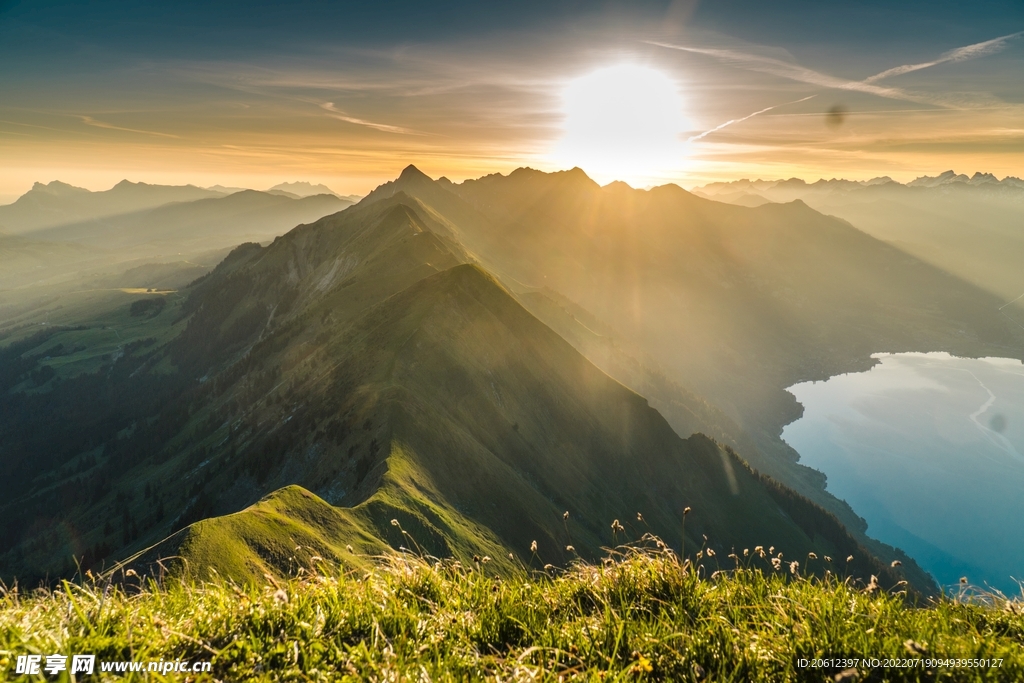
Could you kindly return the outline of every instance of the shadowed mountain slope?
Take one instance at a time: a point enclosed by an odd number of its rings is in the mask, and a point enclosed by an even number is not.
[[[431,180],[412,168],[362,200],[366,203],[398,191],[414,195],[448,219],[467,248],[491,271],[523,290],[547,288],[605,322],[614,334],[664,370],[665,376],[720,409],[758,445],[742,454],[753,464],[832,510],[850,527],[863,532],[866,526],[846,505],[824,492],[825,477],[796,463],[796,454],[778,438],[783,425],[799,417],[801,409],[784,387],[870,367],[872,352],[945,350],[962,356],[1022,356],[1022,329],[999,313],[1000,299],[859,230],[844,221],[819,214],[801,201],[744,208],[707,200],[670,185],[642,192],[619,183],[600,188],[579,170],[548,174],[526,169],[457,184]]]
[[[706,542],[724,555],[732,548],[775,545],[795,557],[811,551],[856,558],[855,572],[898,580],[822,510],[761,479],[734,456],[703,435],[682,440],[644,399],[606,375],[520,305],[495,279],[475,265],[438,213],[402,192],[294,229],[267,247],[240,246],[165,314],[185,328],[170,344],[128,356],[92,382],[120,382],[122,396],[136,395],[148,381],[155,413],[132,418],[113,414],[91,443],[100,448],[90,461],[72,448],[52,449],[45,462],[30,456],[40,450],[4,440],[3,458],[13,476],[6,486],[3,573],[27,576],[54,563],[21,530],[49,504],[47,514],[61,519],[81,545],[109,544],[100,557],[125,557],[175,533],[161,548],[246,580],[265,570],[288,571],[287,544],[315,547],[343,560],[342,547],[374,535],[393,547],[415,544],[436,555],[490,555],[500,566],[510,552],[531,562],[530,544],[538,541],[537,562],[563,563],[578,555],[591,558],[617,539],[609,525],[615,518],[625,523],[619,539],[653,531],[679,547],[682,508],[690,505],[685,531],[691,551]],[[53,488],[69,481],[85,494],[53,505]],[[292,489],[248,506],[289,485],[298,485],[340,510],[336,514]],[[122,517],[121,544],[101,530],[112,512]],[[50,388],[50,395],[72,400],[77,379]],[[310,514],[289,513],[294,495]],[[327,520],[322,534],[310,531],[317,516]],[[55,473],[44,482],[36,478],[40,468]]]
[[[522,169],[507,176],[490,176],[456,186],[408,171],[391,187],[386,185],[363,200],[370,203],[381,191],[408,191],[450,219],[469,248],[490,268],[530,287],[548,287],[610,324],[624,338],[638,344],[679,381],[721,406],[746,429],[774,438],[781,426],[798,414],[791,397],[782,390],[790,384],[867,366],[871,352],[944,349],[966,355],[984,353],[1020,354],[1020,331],[998,314],[998,299],[859,231],[843,221],[821,215],[800,202],[751,208],[727,205],[703,199],[672,185],[641,192],[618,183],[601,189],[579,170],[550,174]]]

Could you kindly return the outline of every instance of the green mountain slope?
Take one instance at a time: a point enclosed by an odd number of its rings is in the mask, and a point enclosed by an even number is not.
[[[394,547],[415,544],[436,555],[489,555],[500,565],[510,553],[529,560],[534,540],[539,562],[563,563],[578,556],[595,557],[620,534],[638,536],[648,529],[679,545],[683,507],[692,507],[684,528],[691,550],[706,542],[724,555],[735,546],[774,545],[796,556],[812,552],[855,556],[854,570],[893,582],[898,578],[860,547],[829,514],[753,474],[741,461],[704,436],[680,439],[647,401],[606,375],[520,305],[496,280],[470,261],[450,222],[419,201],[398,193],[294,229],[267,247],[243,245],[162,312],[173,340],[134,348],[96,373],[45,385],[42,393],[3,398],[13,417],[2,424],[3,461],[11,476],[4,484],[2,573],[27,577],[64,571],[68,552],[86,553],[89,567],[142,551],[170,535],[165,547],[199,567],[214,561],[219,572],[242,579],[289,569],[287,547],[310,546],[344,560],[341,548],[370,534]],[[39,429],[49,410],[56,405],[65,423],[56,434]],[[42,543],[26,531],[34,525],[68,534]],[[290,487],[297,484],[341,510],[333,513]],[[28,341],[18,357],[40,362]],[[610,525],[618,518],[625,527],[614,535]],[[291,501],[312,512],[293,512]]]
[[[142,575],[160,576],[161,572],[191,580],[207,580],[221,576],[244,582],[261,583],[269,575],[294,574],[300,567],[308,569],[322,562],[351,567],[368,565],[371,558],[385,553],[389,547],[367,529],[365,522],[348,510],[332,506],[299,486],[288,486],[272,493],[240,512],[196,522],[127,560],[123,567],[136,569]]]

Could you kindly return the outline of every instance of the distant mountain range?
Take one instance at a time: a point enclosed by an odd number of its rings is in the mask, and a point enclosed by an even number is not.
[[[695,193],[705,196],[717,197],[724,195],[728,196],[746,190],[760,192],[773,190],[779,192],[830,191],[883,186],[916,187],[932,188],[946,186],[955,188],[970,187],[983,187],[991,190],[1024,191],[1024,180],[1011,176],[1007,176],[1001,180],[991,173],[976,172],[973,176],[958,174],[951,169],[936,176],[922,176],[905,184],[900,183],[886,176],[878,177],[864,181],[854,181],[834,178],[830,180],[823,179],[810,183],[800,178],[792,178],[785,180],[743,180],[713,183],[693,189]]]
[[[224,196],[220,193],[190,185],[184,186],[165,186],[131,182],[123,180],[109,190],[94,192],[58,181],[53,181],[47,184],[35,183],[32,189],[11,204],[0,207],[0,223],[8,234],[20,234],[47,227],[145,209],[169,203]]]
[[[308,189],[311,193],[302,197],[279,189],[271,193],[248,190],[217,191],[190,186],[161,186],[123,181],[107,191],[93,192],[55,181],[45,185],[39,184],[12,204],[0,207],[0,221],[8,235],[0,235],[0,248],[6,257],[0,263],[0,290],[35,284],[72,283],[84,278],[138,266],[146,261],[186,261],[197,254],[232,247],[242,242],[271,240],[299,223],[310,222],[354,203],[330,193],[316,193],[322,187],[301,183],[297,189]]]
[[[705,199],[673,186],[638,191],[620,183],[601,188],[578,169],[552,174],[525,169],[456,184],[409,168],[353,206],[292,229],[265,246],[251,242],[235,248],[215,269],[173,296],[144,293],[76,326],[11,329],[0,353],[0,568],[0,576],[28,581],[69,572],[72,552],[89,568],[128,558],[141,571],[166,556],[177,573],[251,580],[288,571],[296,543],[351,566],[390,546],[473,559],[561,564],[648,531],[689,552],[709,547],[719,555],[771,544],[793,557],[854,555],[853,573],[879,576],[888,586],[905,576],[926,593],[935,586],[908,557],[867,537],[862,520],[824,490],[823,476],[799,465],[778,434],[800,411],[785,386],[869,366],[876,351],[944,349],[965,355],[1000,354],[1021,346],[1024,332],[997,311],[1000,299],[798,201],[750,208]],[[301,202],[278,195],[241,193],[151,210],[147,224],[187,225],[174,211],[239,202]],[[94,233],[80,225],[68,233],[130,245],[130,230]],[[898,557],[905,564],[898,574],[887,563]]]
[[[694,190],[699,195],[744,206],[800,200],[819,211],[845,219],[858,228],[944,270],[996,294],[1007,301],[1017,298],[1024,290],[1024,278],[1020,266],[1024,259],[1024,232],[1020,228],[1024,219],[1024,181],[1014,177],[999,179],[988,173],[976,173],[970,177],[950,170],[933,177],[923,176],[904,185],[884,177],[867,181],[825,180],[809,183],[799,179],[768,181],[741,181],[711,184]]]

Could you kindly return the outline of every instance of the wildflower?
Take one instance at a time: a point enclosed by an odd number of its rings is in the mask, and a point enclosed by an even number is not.
[[[473,558],[473,562],[479,564],[481,560],[481,557],[478,555],[474,554]]]
[[[781,560],[773,557],[771,561],[774,570],[779,570],[781,567]]]
[[[872,575],[869,583],[865,590],[868,594],[873,592],[879,588],[879,584],[877,582],[877,576]]]
[[[484,555],[481,559],[481,563],[485,564],[491,561],[491,557]]]
[[[789,563],[789,570],[792,575],[797,576],[799,571],[799,564],[796,560]]]
[[[575,552],[575,550],[574,546],[571,545],[567,545],[566,547],[566,551],[569,552]]]
[[[853,555],[849,555],[846,560],[847,562],[848,563],[853,561],[854,557]]]
[[[613,532],[624,532],[624,528],[621,524],[618,519],[614,519],[611,525]]]
[[[569,517],[569,512],[567,511],[566,510],[563,514],[563,520],[567,520]]]
[[[746,549],[746,547],[743,551],[743,555],[744,557],[748,557],[749,555],[749,549]]]
[[[555,567],[551,564],[545,564],[544,566],[544,570],[547,571],[548,571],[554,568]]]
[[[832,558],[830,556],[826,555],[825,554],[824,558],[826,562],[830,563],[832,562]]]
[[[350,553],[354,552],[353,546],[351,544],[347,544],[346,547],[347,551]]]
[[[895,560],[891,563],[891,567],[895,568],[901,566],[902,562],[898,560]]]
[[[968,580],[966,576],[964,576],[959,579],[960,584],[965,585],[968,583]]]
[[[708,548],[706,552],[707,556],[709,557],[713,557],[715,556],[715,552],[712,548]]]
[[[683,513],[684,517],[690,513],[691,512],[691,508],[687,506],[687,507],[684,508]]]
[[[288,596],[286,592],[282,589],[278,589],[273,596],[275,600],[280,603],[288,603]]]
[[[125,573],[126,578],[127,577],[134,576],[138,576],[137,572],[133,569],[128,569]]]
[[[816,554],[813,552],[809,552],[807,556],[810,560],[818,559]]]
[[[510,552],[508,555],[509,560],[514,560],[514,554]]]
[[[774,554],[774,546],[770,546],[768,552],[768,554]]]
[[[536,554],[538,549],[538,545],[536,540],[533,540],[530,547],[531,553],[532,553]]]
[[[400,525],[399,524],[398,520],[393,518],[393,519],[390,520],[390,524],[393,526],[397,527]]]
[[[644,520],[642,514],[639,512],[637,512],[637,519],[639,522],[643,522]]]

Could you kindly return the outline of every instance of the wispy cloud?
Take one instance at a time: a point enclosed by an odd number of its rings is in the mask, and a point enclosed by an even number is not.
[[[994,53],[1003,48],[1008,40],[1024,35],[1023,31],[948,51],[933,61],[918,64],[904,65],[881,72],[863,80],[851,80],[832,76],[798,64],[771,57],[729,49],[696,47],[653,41],[647,42],[661,47],[710,56],[737,67],[768,74],[824,88],[860,92],[886,98],[958,109],[965,104],[963,97],[947,93],[925,93],[892,86],[880,85],[876,83],[885,78],[950,62],[960,62]]]
[[[927,62],[897,66],[864,79],[863,83],[873,83],[882,79],[936,66],[944,63],[965,61],[995,53],[1003,49],[1008,41],[1023,35],[1024,31],[1015,33],[951,50],[940,55],[937,59]]]
[[[428,135],[425,133],[402,127],[368,121],[347,115],[344,111],[337,109],[332,102],[326,102],[321,104],[321,108],[331,113],[332,117],[352,124],[366,127],[383,132],[407,135]]]
[[[180,136],[171,134],[123,127],[118,126],[97,120],[89,116],[76,115],[86,125],[102,128],[155,136],[180,139]]]
[[[912,93],[900,88],[882,86],[834,77],[797,64],[766,56],[746,53],[728,49],[694,47],[651,41],[651,44],[675,50],[711,56],[738,67],[769,74],[820,87],[862,92],[886,98],[924,103],[935,104],[934,98],[922,94]]]
[[[816,96],[812,95],[804,98],[781,104],[767,107],[740,118],[730,120],[713,128],[691,137],[687,139],[687,143],[694,142],[734,124],[742,122],[777,108],[806,101]]]

